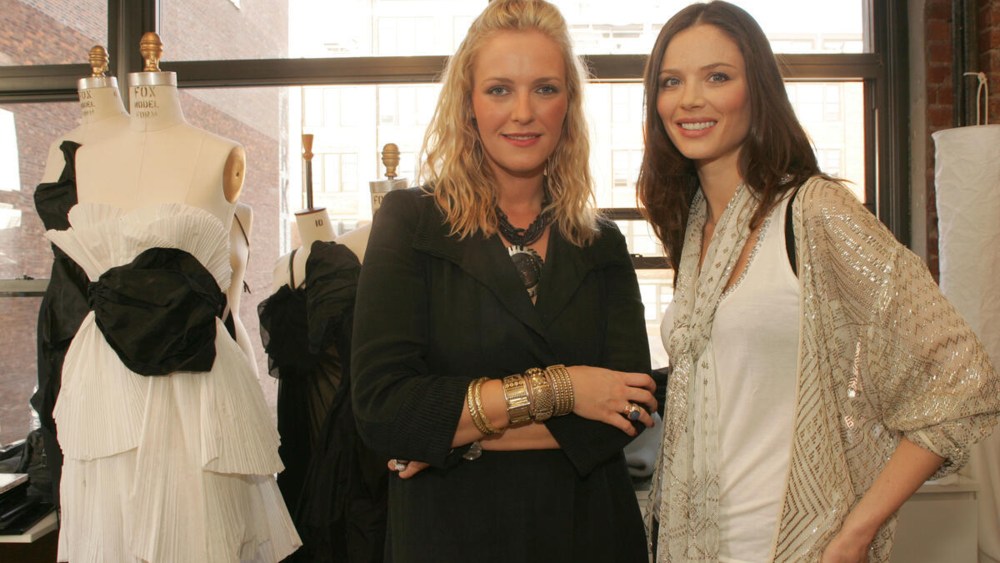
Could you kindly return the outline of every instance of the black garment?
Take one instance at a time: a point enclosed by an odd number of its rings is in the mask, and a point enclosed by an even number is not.
[[[370,563],[382,561],[386,507],[386,466],[358,438],[348,392],[349,362],[354,303],[360,262],[346,246],[331,242],[315,241],[307,258],[305,286],[297,288],[293,273],[294,251],[289,260],[289,283],[259,304],[260,329],[272,376],[279,378],[278,401],[278,429],[282,440],[278,451],[286,468],[276,478],[304,545],[285,561]]]
[[[87,289],[89,280],[85,272],[57,246],[52,245],[54,257],[50,279],[40,306],[37,327],[37,389],[30,401],[39,416],[44,438],[46,462],[52,473],[52,502],[58,504],[58,489],[61,476],[62,452],[58,445],[56,425],[52,414],[61,384],[61,371],[68,347],[89,309],[87,302]],[[68,212],[77,202],[75,170],[75,156],[80,144],[65,140],[60,146],[66,163],[58,181],[38,185],[33,196],[37,212],[47,230],[63,230],[69,227]]]
[[[622,450],[631,438],[612,426],[570,414],[545,422],[562,449],[506,452],[485,451],[474,461],[461,460],[462,448],[451,449],[451,441],[465,405],[466,388],[471,379],[482,376],[496,378],[554,364],[600,366],[624,371],[650,373],[648,343],[638,285],[623,236],[612,221],[601,221],[599,238],[584,249],[573,245],[551,228],[537,299],[533,305],[499,237],[476,234],[462,239],[452,236],[437,205],[418,188],[387,193],[373,223],[358,289],[352,357],[353,400],[360,434],[382,457],[427,461],[432,466],[408,480],[389,477],[388,562],[646,563],[644,527]]]
[[[177,371],[206,372],[211,370],[216,356],[216,317],[221,319],[226,299],[214,277],[194,256],[183,250],[172,248],[151,248],[142,252],[129,264],[110,268],[89,286],[88,301],[95,314],[95,322],[110,346],[129,369],[141,375],[165,376]]]

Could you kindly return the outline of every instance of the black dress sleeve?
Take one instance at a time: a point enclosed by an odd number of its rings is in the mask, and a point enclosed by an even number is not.
[[[352,394],[359,431],[366,443],[379,454],[387,457],[421,460],[440,467],[445,465],[462,411],[468,378],[442,376],[432,373],[426,362],[429,289],[425,273],[424,256],[411,246],[424,206],[418,205],[423,193],[419,188],[389,192],[374,219],[359,282],[355,312],[352,357]]]

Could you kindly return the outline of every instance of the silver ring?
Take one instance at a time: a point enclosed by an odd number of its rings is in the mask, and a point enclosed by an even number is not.
[[[396,459],[398,460],[393,460],[395,471],[404,471],[407,467],[409,462],[406,460],[400,460]]]
[[[630,421],[638,421],[641,415],[641,408],[636,404],[632,402],[628,402],[625,408],[624,413]]]

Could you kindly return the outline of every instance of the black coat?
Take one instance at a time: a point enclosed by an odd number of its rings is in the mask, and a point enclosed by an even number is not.
[[[571,414],[546,421],[561,450],[486,452],[476,461],[464,461],[450,445],[463,409],[468,381],[482,375],[495,378],[553,364],[601,366],[625,371],[650,372],[648,344],[637,281],[623,237],[613,222],[602,220],[600,237],[583,249],[570,244],[552,227],[536,301],[533,305],[500,238],[474,235],[461,240],[452,235],[433,199],[415,188],[389,193],[375,218],[358,287],[352,355],[352,387],[355,413],[362,438],[383,457],[426,461],[433,466],[410,480],[391,478],[387,561],[609,562],[646,561],[644,536],[638,507],[621,450],[630,438],[616,428]]]

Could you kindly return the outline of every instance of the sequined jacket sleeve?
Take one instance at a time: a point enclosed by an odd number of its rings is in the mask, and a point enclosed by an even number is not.
[[[903,436],[946,459],[935,477],[950,473],[966,462],[971,445],[992,431],[1000,405],[1000,383],[977,337],[942,294],[921,260],[903,246],[846,188],[821,178],[812,178],[800,188],[794,204],[793,219],[802,304],[798,383],[792,453],[774,561],[819,561],[823,549],[840,528],[845,516],[873,483]],[[876,534],[868,554],[872,563],[889,561],[896,518],[890,518]]]
[[[848,460],[853,447],[876,441],[883,430],[895,436],[901,435],[946,459],[936,478],[958,469],[967,461],[970,446],[993,431],[1000,405],[1000,381],[975,333],[942,294],[921,259],[904,246],[844,187],[818,178],[804,185],[800,193],[802,236],[807,251],[817,309],[832,337],[828,351],[839,370],[835,391]]]

